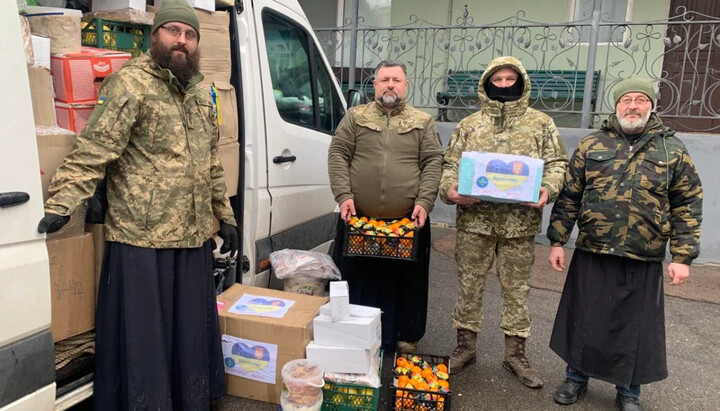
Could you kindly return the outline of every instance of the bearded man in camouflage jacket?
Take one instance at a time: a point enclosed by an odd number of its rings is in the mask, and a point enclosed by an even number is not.
[[[204,410],[210,408],[210,401],[224,396],[225,388],[212,265],[213,216],[219,220],[224,252],[237,251],[238,239],[233,211],[230,206],[217,149],[219,134],[213,104],[208,90],[197,85],[204,78],[198,71],[199,22],[192,8],[183,0],[165,0],[154,19],[150,52],[125,64],[119,71],[108,77],[101,88],[95,109],[50,185],[52,196],[45,204],[45,215],[38,227],[39,232],[54,232],[65,224],[74,210],[93,194],[98,183],[106,176],[108,208],[105,223],[106,246],[97,302],[94,401],[96,409]]]
[[[459,275],[459,293],[452,319],[453,327],[457,329],[457,346],[450,356],[450,371],[455,374],[476,360],[476,341],[483,319],[482,298],[487,272],[495,261],[502,288],[502,317],[500,326],[505,340],[504,368],[511,372],[525,385],[532,388],[541,388],[543,382],[537,371],[530,364],[525,355],[526,340],[530,335],[530,315],[527,302],[531,266],[534,260],[534,236],[541,231],[542,207],[556,197],[560,189],[567,162],[567,155],[554,122],[548,115],[528,107],[530,97],[531,83],[526,71],[518,59],[511,57],[499,57],[491,61],[480,80],[478,90],[481,107],[480,111],[462,120],[455,129],[445,155],[439,193],[442,200],[449,204],[457,204],[457,242],[455,253]],[[484,201],[458,194],[458,164],[463,152],[476,151],[527,156],[544,160],[544,168],[538,203],[503,203]]]
[[[561,404],[573,404],[587,390],[588,376],[616,384],[616,403],[621,410],[639,410],[640,385],[664,379],[667,375],[665,336],[662,263],[669,238],[672,257],[668,270],[672,285],[683,284],[689,275],[689,264],[698,256],[703,192],[700,180],[686,147],[653,111],[655,90],[651,80],[632,76],[619,83],[614,89],[615,111],[598,130],[581,140],[571,159],[564,186],[553,209],[547,234],[552,244],[549,260],[555,270],[561,271],[565,267],[563,244],[567,243],[576,220],[579,230],[576,245],[555,321],[550,346],[567,364],[565,383],[556,390],[555,401]]]

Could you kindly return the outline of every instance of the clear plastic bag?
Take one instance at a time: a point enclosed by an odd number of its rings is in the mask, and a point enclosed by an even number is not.
[[[331,257],[324,253],[311,251],[287,249],[283,249],[270,254],[269,258],[274,272],[278,279],[284,279],[290,277],[298,277],[319,279],[340,280],[340,272]]]

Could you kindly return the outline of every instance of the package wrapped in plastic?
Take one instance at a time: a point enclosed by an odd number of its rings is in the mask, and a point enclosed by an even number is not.
[[[371,362],[367,373],[330,373],[326,372],[324,377],[325,381],[337,384],[350,384],[375,388],[380,388],[380,377],[378,373],[379,365],[379,356],[375,356]]]
[[[26,62],[28,66],[33,66],[35,63],[34,53],[32,41],[31,29],[27,18],[23,16],[19,16],[21,21],[21,27],[23,44],[26,58]]]
[[[288,249],[283,249],[270,254],[269,258],[274,272],[278,279],[284,279],[290,277],[298,277],[320,279],[336,280],[340,279],[340,274],[339,270],[330,256],[324,253],[311,251]]]
[[[100,11],[87,13],[83,14],[82,22],[89,22],[93,19],[97,18],[107,20],[137,24],[152,25],[155,13],[148,12],[131,8],[122,8],[124,9]]]

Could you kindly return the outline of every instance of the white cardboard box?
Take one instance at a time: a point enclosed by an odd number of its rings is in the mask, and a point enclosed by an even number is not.
[[[306,346],[306,355],[307,359],[319,365],[325,372],[340,373],[366,373],[373,362],[373,358],[378,356],[379,343],[370,349],[354,348],[338,346],[331,346],[318,344],[313,340]]]
[[[357,305],[353,304],[349,304],[349,313],[351,317],[371,317],[380,316],[381,312],[379,308]],[[331,312],[330,302],[320,307],[319,313],[323,315],[330,316]]]
[[[209,11],[214,12],[215,10],[215,0],[186,0],[188,4],[192,7]],[[157,7],[161,6],[164,0],[155,0],[154,5]],[[93,0],[96,1],[98,0]]]
[[[381,338],[381,324],[380,315],[372,317],[350,317],[350,320],[344,321],[332,322],[330,316],[324,315],[319,315],[313,319],[313,324],[314,340],[317,344],[356,348],[370,349],[379,343]]]
[[[146,0],[92,0],[92,12],[101,11],[117,10],[126,8],[130,8],[143,11],[143,13],[146,9]]]
[[[330,284],[330,317],[333,322],[340,321],[345,321],[350,319],[349,304],[349,290],[347,281],[332,281]]]
[[[539,190],[541,186],[544,162],[540,159],[516,155],[476,152],[463,152],[460,160],[458,176],[458,190],[459,194],[497,202],[537,202],[539,198]]]

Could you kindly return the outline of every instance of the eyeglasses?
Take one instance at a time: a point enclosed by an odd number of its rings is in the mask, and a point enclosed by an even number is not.
[[[642,106],[650,102],[650,100],[644,97],[638,97],[634,99],[629,97],[624,97],[626,98],[621,98],[618,103],[619,105],[624,106],[628,106],[634,101],[636,105],[641,106]]]
[[[172,38],[178,38],[183,32],[186,40],[193,42],[198,40],[198,34],[193,30],[183,30],[175,26],[163,26],[165,25],[159,27],[165,29],[169,33]]]

